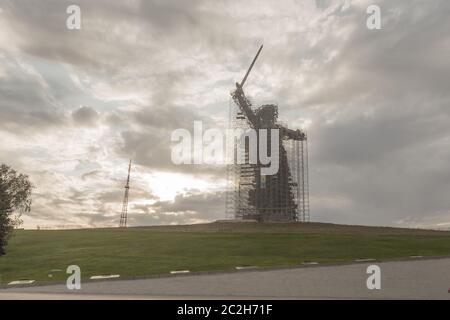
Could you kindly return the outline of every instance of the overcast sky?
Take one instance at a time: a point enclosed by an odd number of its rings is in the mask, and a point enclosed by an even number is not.
[[[211,127],[224,127],[227,120],[231,89],[242,77],[260,44],[264,43],[264,49],[246,85],[246,93],[257,104],[272,102],[279,104],[280,118],[292,128],[305,127],[309,133],[311,221],[410,227],[450,228],[450,2],[446,0],[389,0],[195,1],[88,0],[84,1],[42,0],[38,1],[0,0],[0,160],[29,175],[35,186],[32,211],[23,218],[25,227],[34,228],[38,225],[118,226],[129,157],[133,159],[129,214],[130,225],[196,223],[225,218],[224,190],[226,179],[225,167],[175,166],[170,160],[170,133],[177,128],[193,129],[193,120],[201,120]],[[381,7],[382,30],[370,30],[366,27],[367,7],[373,3]],[[81,30],[68,30],[66,7],[76,3],[81,9]]]

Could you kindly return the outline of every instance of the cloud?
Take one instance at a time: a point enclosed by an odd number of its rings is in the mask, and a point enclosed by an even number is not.
[[[132,207],[137,213],[133,224],[189,223],[220,218],[220,189],[225,177],[225,167],[175,166],[170,159],[170,133],[177,128],[192,129],[194,120],[201,120],[209,127],[224,127],[227,122],[231,88],[242,78],[258,46],[263,42],[265,47],[246,84],[245,90],[256,106],[265,102],[279,103],[280,118],[293,128],[306,123],[309,135],[312,220],[338,223],[431,226],[438,226],[448,221],[450,184],[449,117],[450,64],[448,60],[449,1],[396,0],[358,1],[331,0],[233,3],[228,1],[127,1],[114,3],[104,0],[77,0],[82,12],[82,30],[76,31],[65,29],[66,7],[74,1],[48,0],[35,2],[4,1],[0,22],[0,160],[10,163],[29,174],[37,182],[36,201],[28,223],[39,221],[93,225],[116,225],[128,160],[133,158],[135,190]],[[382,30],[366,29],[366,7],[377,3],[382,9]],[[162,172],[177,175],[175,186],[160,177]],[[201,182],[204,188],[197,192],[192,185]],[[187,179],[182,186],[177,182]]]
[[[93,108],[84,106],[76,110],[72,113],[72,117],[76,124],[86,126],[91,126],[95,125],[97,120],[98,120],[99,115]]]
[[[7,130],[18,133],[25,133],[30,130],[37,130],[60,125],[64,120],[63,114],[55,102],[50,92],[47,84],[38,71],[30,65],[25,62],[6,56],[0,56],[3,74],[0,78],[0,95],[1,99],[0,104],[0,130]]]
[[[222,191],[211,193],[200,192],[194,189],[182,194],[178,194],[172,201],[157,201],[150,205],[134,205],[131,210],[135,213],[130,214],[130,222],[136,225],[150,225],[155,224],[159,225],[168,224],[188,224],[205,222],[223,219],[223,212],[225,204],[225,192]]]

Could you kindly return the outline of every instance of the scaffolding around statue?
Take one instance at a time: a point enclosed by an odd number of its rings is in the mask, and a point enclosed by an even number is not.
[[[278,105],[267,104],[253,110],[250,100],[244,95],[243,86],[252,68],[262,49],[262,45],[241,83],[236,83],[236,88],[232,93],[232,99],[230,100],[229,125],[230,129],[254,129],[258,132],[262,129],[279,129],[278,153],[279,159],[279,167],[278,172],[272,175],[261,175],[261,168],[265,166],[260,163],[249,163],[249,143],[237,143],[233,145],[234,150],[228,150],[233,156],[234,161],[238,155],[244,158],[239,162],[235,161],[227,167],[228,187],[226,199],[226,211],[227,219],[290,222],[310,222],[308,176],[308,152],[307,135],[304,130],[293,130],[278,121]],[[257,144],[259,147],[259,134],[257,134]],[[269,152],[271,154],[270,143],[268,144]]]

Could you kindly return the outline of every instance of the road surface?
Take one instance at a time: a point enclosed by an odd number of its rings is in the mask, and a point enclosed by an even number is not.
[[[70,291],[63,285],[34,286],[21,288],[0,289],[0,299],[402,299],[450,299],[450,257],[445,259],[419,260],[411,259],[407,261],[359,263],[335,266],[313,266],[272,270],[248,270],[236,272],[195,275],[172,276],[137,280],[119,280],[82,283],[81,290]],[[377,264],[381,269],[381,289],[368,290],[366,283],[368,277],[367,266]]]

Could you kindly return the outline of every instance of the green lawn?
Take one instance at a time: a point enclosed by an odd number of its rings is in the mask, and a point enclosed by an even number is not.
[[[7,249],[7,254],[0,258],[0,281],[3,285],[11,280],[26,279],[34,279],[40,281],[61,280],[66,278],[65,271],[68,265],[75,264],[81,267],[83,278],[101,274],[119,274],[123,277],[139,277],[160,274],[166,274],[172,270],[188,269],[194,271],[231,270],[236,266],[250,265],[263,267],[296,265],[308,261],[315,261],[323,263],[345,262],[360,258],[373,258],[383,260],[407,257],[412,255],[433,256],[450,256],[450,232],[443,232],[319,224],[249,224],[215,223],[210,225],[116,229],[96,229],[53,231],[35,231],[17,230]],[[53,269],[64,270],[59,272],[49,272]],[[53,273],[52,279],[47,275]]]

